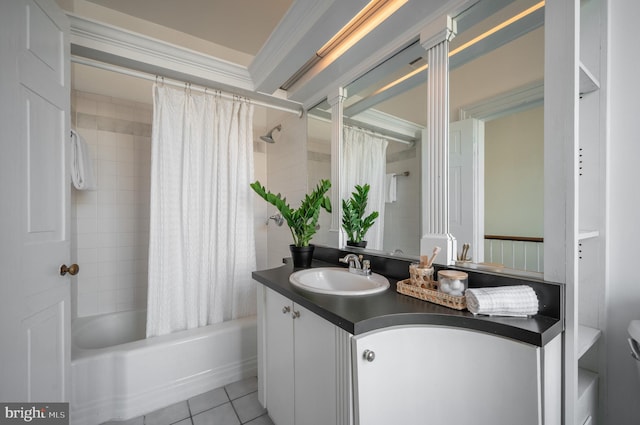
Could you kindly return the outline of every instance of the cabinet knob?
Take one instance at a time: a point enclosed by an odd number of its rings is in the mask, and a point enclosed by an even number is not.
[[[365,350],[363,353],[363,357],[366,361],[371,362],[373,362],[375,358],[375,352],[371,350]]]
[[[289,313],[291,309],[290,306],[284,306],[282,310],[282,313],[285,314]]]
[[[294,310],[292,314],[292,318],[295,319],[300,317],[300,312]]]

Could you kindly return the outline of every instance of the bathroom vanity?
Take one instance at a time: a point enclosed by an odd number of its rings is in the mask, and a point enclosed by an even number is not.
[[[302,290],[289,283],[289,276],[294,271],[291,265],[252,273],[258,282],[259,358],[259,397],[276,425],[310,424],[369,425],[397,423],[464,424],[560,424],[561,378],[561,286],[537,281],[525,281],[535,289],[540,301],[540,314],[530,318],[476,317],[466,311],[457,311],[402,295],[395,291],[395,282],[408,276],[408,261],[371,258],[373,271],[385,275],[392,285],[383,293],[365,296],[341,296],[318,294]],[[314,267],[337,266],[341,251],[324,248],[314,260]],[[479,274],[470,278],[470,286],[504,285],[510,278]]]

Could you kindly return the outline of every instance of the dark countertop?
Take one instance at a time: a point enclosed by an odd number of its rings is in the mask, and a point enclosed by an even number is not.
[[[509,338],[537,346],[543,346],[562,332],[562,321],[558,318],[538,314],[530,318],[475,316],[467,311],[459,311],[410,297],[396,292],[396,279],[387,276],[392,286],[386,291],[378,294],[363,296],[339,296],[319,294],[302,290],[289,283],[289,276],[294,270],[292,265],[286,264],[277,268],[253,272],[254,279],[352,334],[357,335],[374,330],[392,326],[423,324],[446,326],[479,331]],[[337,267],[336,265],[314,259],[312,267]]]

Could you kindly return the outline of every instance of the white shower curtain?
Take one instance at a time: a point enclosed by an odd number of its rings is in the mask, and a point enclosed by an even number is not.
[[[153,89],[154,111],[152,133],[152,142],[147,331],[149,337],[202,326],[254,314],[256,299],[251,273],[255,266],[255,245],[253,227],[253,198],[249,185],[253,178],[253,139],[252,130],[253,106],[243,100],[225,100],[214,94],[196,94],[187,89],[178,89],[156,84]]]
[[[356,128],[344,127],[342,174],[344,183],[342,187],[341,199],[348,199],[355,189],[355,185],[370,184],[370,189],[365,217],[373,211],[378,211],[379,215],[375,223],[368,231],[364,239],[368,241],[367,248],[381,250],[383,246],[385,202],[386,149],[388,144],[386,139],[372,135]]]

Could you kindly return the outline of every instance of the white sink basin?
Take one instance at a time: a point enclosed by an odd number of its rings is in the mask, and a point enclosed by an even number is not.
[[[349,272],[347,268],[331,267],[324,268],[316,268],[301,270],[291,274],[289,280],[295,286],[313,292],[324,294],[350,296],[375,294],[386,290],[390,285],[388,280],[383,276],[373,273],[369,276],[364,276]]]

